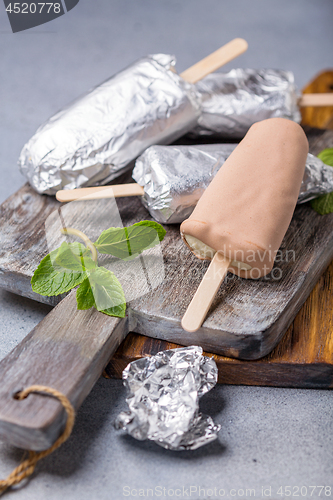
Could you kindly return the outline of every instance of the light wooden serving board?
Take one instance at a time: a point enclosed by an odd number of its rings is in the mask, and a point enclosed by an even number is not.
[[[64,423],[64,414],[59,403],[39,395],[32,395],[22,402],[12,398],[16,391],[33,383],[48,385],[61,391],[69,397],[75,407],[79,406],[94,384],[107,362],[125,337],[131,331],[183,345],[199,344],[207,351],[244,360],[260,359],[276,347],[322,273],[333,259],[333,215],[319,216],[308,206],[298,206],[281,248],[282,252],[293,249],[296,261],[278,263],[282,273],[282,279],[240,280],[230,275],[227,283],[222,286],[202,327],[196,332],[190,334],[181,329],[180,320],[208,265],[195,258],[180,241],[178,226],[167,226],[167,234],[162,244],[165,277],[161,285],[143,296],[130,302],[125,319],[110,318],[94,310],[76,311],[75,297],[73,292],[58,304],[44,320],[0,364],[0,433],[14,444],[24,448],[39,449],[47,448],[60,433]],[[48,252],[44,230],[45,219],[52,214],[48,221],[56,227],[58,203],[52,198],[38,195],[26,184],[1,206],[0,286],[13,292],[54,305],[58,299],[42,297],[31,292],[30,279],[41,258]],[[71,217],[77,227],[84,230],[92,240],[110,225],[107,211],[101,210],[96,200],[95,210],[99,213],[98,224],[92,215],[92,204],[77,204]],[[150,218],[138,198],[118,200],[123,225]],[[312,152],[316,153],[324,147],[333,147],[333,132],[311,131],[309,135]],[[267,364],[272,374],[276,366],[273,362]],[[51,244],[56,244],[57,236],[55,232]],[[247,363],[238,360],[228,363]]]

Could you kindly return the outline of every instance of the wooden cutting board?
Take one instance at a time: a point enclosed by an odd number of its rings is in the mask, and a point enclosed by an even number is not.
[[[260,360],[248,362],[206,353],[209,357],[213,355],[218,367],[220,383],[250,385],[310,388],[331,388],[333,384],[333,371],[332,367],[333,357],[333,262],[327,269],[320,278],[315,287],[281,341],[271,353]],[[178,345],[163,341],[154,340],[142,335],[131,333],[118,349],[104,371],[104,376],[121,378],[123,369],[130,362],[145,356],[153,355],[159,351],[179,347]],[[302,126],[324,129],[333,129],[333,107],[302,107]],[[333,92],[333,69],[327,69],[318,74],[302,89],[302,93],[324,93]],[[321,141],[312,144],[318,154],[321,147]]]
[[[249,361],[230,358],[206,352],[207,356],[214,357],[218,368],[218,382],[226,384],[302,388],[328,389],[333,387],[333,264],[332,262],[320,278],[313,290],[280,342],[271,353],[257,361]],[[173,343],[154,339],[141,335],[130,333],[118,349],[104,370],[104,376],[111,378],[121,378],[123,369],[131,362],[142,357],[151,356],[162,350],[173,349],[181,346]]]
[[[25,448],[40,449],[47,448],[60,433],[64,422],[64,414],[59,403],[39,395],[32,395],[24,401],[17,401],[12,394],[32,383],[48,385],[62,391],[77,408],[88,393],[112,354],[130,331],[185,345],[200,344],[209,352],[230,356],[238,359],[218,358],[222,381],[241,383],[271,383],[275,379],[275,385],[300,385],[303,372],[303,385],[317,386],[332,379],[332,359],[316,357],[322,346],[322,337],[313,336],[309,345],[293,338],[293,343],[310,354],[303,365],[312,369],[305,374],[300,360],[292,349],[284,349],[278,358],[267,357],[262,361],[239,361],[257,359],[267,355],[279,342],[322,273],[333,259],[333,215],[319,216],[308,205],[298,206],[281,248],[283,253],[293,249],[295,260],[279,262],[282,273],[282,279],[241,280],[231,277],[221,289],[202,328],[193,334],[181,330],[180,320],[207,266],[192,255],[180,241],[178,226],[168,227],[166,237],[162,244],[165,278],[158,287],[129,303],[126,319],[111,318],[95,311],[76,311],[75,296],[71,292],[0,364],[0,433],[14,444]],[[58,299],[42,297],[31,292],[30,279],[41,258],[48,252],[44,229],[45,219],[52,214],[47,223],[57,225],[59,204],[52,198],[37,195],[27,184],[6,201],[1,207],[0,285],[13,292],[54,305]],[[86,203],[77,205],[71,217],[77,228],[82,229],[93,239],[108,226],[108,212],[97,205],[93,207]],[[127,225],[150,217],[138,198],[119,200],[118,204],[123,224]],[[333,132],[308,130],[312,153],[316,153],[325,147],[333,147]],[[96,221],[92,215],[95,209],[100,215]],[[331,340],[326,343],[331,354]],[[138,285],[133,278],[132,289]],[[314,379],[313,373],[317,373],[317,385]],[[156,351],[156,346],[146,354]],[[323,364],[326,370],[323,377]],[[232,378],[238,372],[238,378]]]

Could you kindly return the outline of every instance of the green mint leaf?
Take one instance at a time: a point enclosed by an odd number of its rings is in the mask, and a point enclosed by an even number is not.
[[[44,257],[35,271],[31,280],[32,290],[37,293],[44,296],[56,296],[67,292],[81,283],[87,276],[86,272],[79,272],[62,268],[55,263],[59,248],[57,249]]]
[[[321,159],[325,164],[333,167],[333,148],[326,148],[317,155],[319,159]]]
[[[128,228],[124,228],[128,234],[128,239],[130,252],[130,256],[134,258],[139,255],[145,250],[151,248],[155,246],[160,243],[160,238],[159,234],[155,228],[153,227],[138,224],[134,224]]]
[[[112,316],[125,317],[126,305],[126,301],[124,293],[120,283],[114,274],[110,271],[103,267],[98,267],[96,270],[90,273],[88,278],[81,284],[77,292],[78,309],[87,309],[93,306],[99,311]]]
[[[90,285],[92,289],[96,306],[99,311],[101,311],[123,305],[126,301],[125,296],[120,283],[114,274],[110,271],[103,267],[98,267],[95,272],[91,273],[89,277]]]
[[[129,252],[127,240],[127,236],[124,228],[114,228],[112,227],[102,232],[98,239],[94,244],[97,250],[101,253],[105,254],[109,254],[122,259],[127,257],[130,255]]]
[[[90,255],[90,252],[88,248],[83,244],[79,242],[75,242],[69,243],[65,242],[66,244],[71,250],[75,255],[79,256],[83,255],[84,256]],[[62,243],[61,247],[63,245]]]
[[[158,223],[154,221],[145,220],[137,223],[133,224],[133,228],[135,226],[144,226],[151,227],[155,229],[158,235],[159,239],[159,241],[162,241],[163,240],[166,233],[166,231],[161,224]]]
[[[329,214],[333,212],[333,193],[330,193],[323,195],[315,199],[311,200],[311,206],[318,214],[322,215]]]
[[[126,303],[124,303],[122,304],[117,306],[111,307],[107,309],[100,311],[101,312],[110,316],[114,316],[117,317],[124,318],[126,314]]]
[[[311,206],[315,211],[321,215],[329,214],[333,212],[333,193],[327,193],[311,201]],[[333,148],[327,148],[322,151],[318,154],[318,158],[319,158],[327,165],[333,167]]]
[[[71,243],[63,242],[57,250],[55,261],[53,263],[54,267],[58,266],[61,268],[67,269],[78,272],[83,272],[86,270],[93,270],[96,266],[96,264],[91,258],[89,250],[82,244],[77,242]]]
[[[164,238],[165,232],[164,228],[159,223],[148,221],[143,221],[124,228],[110,228],[102,232],[102,233],[95,243],[96,248],[100,253],[109,254],[122,259],[125,260],[134,258],[143,252],[143,251],[156,245]]]
[[[81,284],[77,290],[76,295],[77,305],[77,309],[82,310],[90,309],[90,308],[95,306],[95,302],[93,292],[91,287],[90,284],[89,278],[87,276]]]

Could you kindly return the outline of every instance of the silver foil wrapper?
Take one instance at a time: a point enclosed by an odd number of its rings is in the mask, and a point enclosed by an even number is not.
[[[127,401],[130,411],[119,414],[115,423],[116,428],[126,430],[128,434],[139,440],[150,439],[165,448],[175,450],[193,450],[216,439],[221,426],[215,425],[210,417],[199,413],[199,398],[214,387],[217,381],[218,372],[214,359],[202,356],[202,347],[192,346],[160,352],[149,358],[143,358],[129,364],[123,372],[123,380],[128,392]]]
[[[209,144],[197,146],[153,146],[147,149],[137,160],[132,175],[138,184],[144,187],[143,203],[153,217],[159,222],[168,224],[181,222],[189,217],[199,199],[217,172],[237,145],[233,144]],[[318,158],[309,153],[306,164],[305,172],[298,199],[298,203],[303,203],[326,193],[333,191],[333,168],[325,164]]]
[[[294,82],[294,75],[288,71],[268,69],[234,69],[227,73],[216,73],[208,76],[195,85],[202,98],[202,111],[197,125],[190,135],[195,136],[219,135],[228,138],[242,138],[253,123],[273,117],[283,117],[299,122],[301,118],[297,104],[298,94]]]
[[[168,144],[190,130],[196,124],[200,109],[200,99],[193,85],[186,82],[172,70],[175,60],[173,56],[161,54],[144,57],[90,91],[59,112],[42,125],[24,147],[19,158],[19,167],[34,189],[39,193],[54,194],[60,189],[105,184],[121,174],[129,167],[129,163],[152,144]]]

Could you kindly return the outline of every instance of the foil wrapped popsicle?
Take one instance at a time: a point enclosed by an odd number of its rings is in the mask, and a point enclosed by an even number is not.
[[[204,79],[196,84],[196,88],[201,96],[201,113],[196,127],[191,132],[191,136],[221,136],[225,138],[243,138],[253,123],[266,119],[279,117],[287,118],[299,123],[301,119],[299,107],[308,106],[333,106],[333,93],[311,94],[300,94],[295,84],[293,72],[289,71],[269,69],[241,69],[234,69],[227,73],[220,73],[209,75]]]
[[[238,144],[208,144],[195,146],[153,146],[147,149],[137,160],[132,175],[133,179],[140,185],[144,187],[143,204],[154,218],[159,222],[169,224],[182,222],[189,217],[203,193]],[[298,203],[304,203],[321,195],[333,191],[333,168],[324,164],[319,158],[309,153],[306,162],[305,171],[298,198]]]
[[[189,217],[203,193],[224,163],[236,147],[236,144],[205,144],[189,146],[150,146],[136,161],[132,176],[138,184],[112,185],[110,191],[110,196],[132,196],[137,195],[142,196],[142,202],[154,219],[159,222],[167,224],[180,223]],[[305,171],[298,198],[298,203],[304,203],[321,195],[333,191],[333,168],[324,164],[319,158],[309,153],[306,162]],[[58,201],[71,201],[88,195],[102,197],[106,195],[108,188],[95,188],[59,191],[57,195]],[[121,195],[117,191],[120,187]]]
[[[218,73],[208,76],[196,85],[197,90],[201,96],[201,113],[196,127],[191,132],[191,136],[206,136],[217,135],[229,138],[243,138],[252,124],[267,118],[279,117],[288,118],[299,123],[301,119],[298,103],[299,94],[295,85],[293,73],[289,71],[269,69],[246,69],[238,68],[226,73]]]
[[[45,194],[55,194],[57,190],[67,187],[72,189],[85,185],[96,185],[108,182],[123,173],[130,162],[152,144],[171,142],[193,128],[199,115],[200,99],[194,87],[171,70],[176,62],[173,56],[161,54],[156,54],[141,59],[95,88],[59,112],[42,125],[23,148],[19,160],[19,168],[37,192]]]
[[[103,185],[120,175],[126,170],[131,168],[131,162],[148,147],[153,144],[169,144],[193,128],[200,113],[200,97],[193,84],[198,81],[247,50],[247,42],[242,39],[235,39],[178,75],[174,70],[175,58],[169,55],[159,54],[144,57],[87,93],[59,112],[42,125],[23,148],[19,160],[19,167],[34,189],[39,193],[52,194],[63,188],[72,189],[84,186]]]

